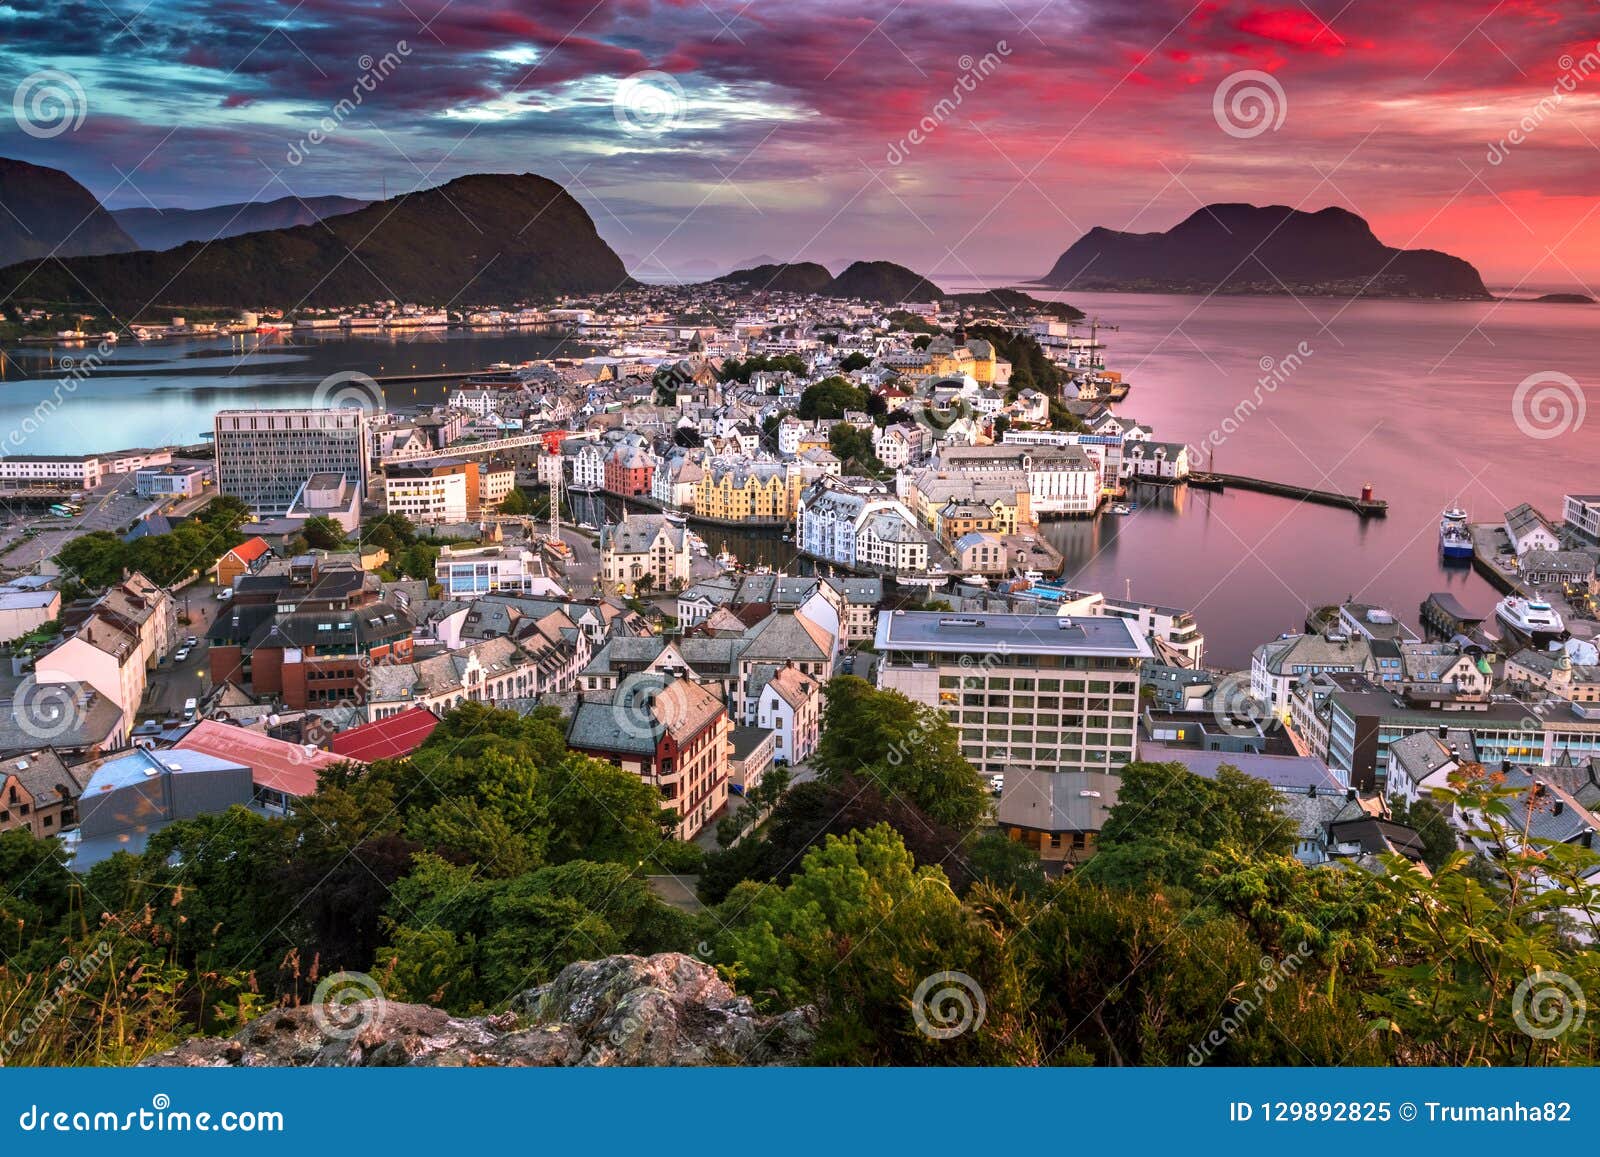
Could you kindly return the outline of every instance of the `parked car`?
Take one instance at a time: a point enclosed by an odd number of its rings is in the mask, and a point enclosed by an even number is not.
[[[198,645],[198,636],[190,635],[186,637],[184,644],[186,648],[192,648]]]
[[[181,663],[185,661],[189,656],[191,652],[189,647],[186,646],[179,649],[174,656],[174,662]]]

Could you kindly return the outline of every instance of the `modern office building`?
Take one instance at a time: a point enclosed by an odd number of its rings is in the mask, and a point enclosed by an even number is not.
[[[384,490],[387,513],[403,515],[415,524],[458,523],[476,519],[480,512],[481,484],[478,462],[466,459],[433,459],[425,462],[409,463],[390,463],[385,467]]]
[[[1093,852],[1093,837],[1116,798],[1120,768],[1136,757],[1140,670],[1153,653],[1137,627],[1122,618],[991,614],[961,616],[931,612],[881,612],[874,647],[881,656],[877,684],[939,709],[960,729],[963,753],[982,773],[1001,777],[1000,825],[1010,837],[1033,846],[1048,860],[1077,860]]]
[[[1013,768],[1034,768],[1062,774],[1115,771],[1134,757],[1141,664],[1153,654],[1136,627],[1121,618],[991,614],[960,616],[934,612],[894,611],[880,613],[874,648],[883,656],[877,683],[941,710],[961,729],[964,754],[984,773],[1002,773]]]
[[[228,410],[217,413],[214,422],[217,483],[220,493],[242,499],[259,515],[283,515],[289,510],[310,476],[323,473],[341,473],[364,496],[368,489],[372,442],[369,414],[359,407],[311,409]]]

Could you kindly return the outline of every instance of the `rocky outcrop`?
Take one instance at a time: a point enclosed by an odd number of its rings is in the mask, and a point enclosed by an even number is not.
[[[505,1014],[483,1017],[457,1017],[435,1007],[367,999],[332,1010],[313,1006],[276,1010],[260,1017],[231,1038],[196,1038],[145,1063],[154,1066],[248,1067],[373,1066],[656,1066],[771,1065],[803,1062],[812,1047],[816,1012],[807,1007],[776,1016],[757,1015],[748,999],[735,994],[710,965],[684,954],[666,953],[649,957],[617,956],[567,966],[552,983],[520,995]]]

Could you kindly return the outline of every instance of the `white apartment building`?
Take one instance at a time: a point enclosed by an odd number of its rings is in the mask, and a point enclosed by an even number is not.
[[[480,547],[455,547],[446,545],[442,548],[436,563],[435,581],[443,587],[442,598],[468,600],[490,592],[517,592],[529,594],[561,594],[561,587],[546,576],[540,559],[529,549],[502,546]]]
[[[854,487],[825,475],[802,492],[796,516],[796,542],[799,549],[818,559],[848,566],[874,567],[901,573],[926,572],[929,565],[929,541],[910,509],[880,487]]]
[[[340,473],[366,495],[373,447],[368,412],[359,407],[317,409],[225,410],[214,416],[214,435],[218,492],[241,499],[259,515],[281,515],[287,512],[308,477],[320,473]]]
[[[95,455],[18,455],[0,458],[0,484],[11,486],[52,485],[87,490],[100,485],[106,473],[102,459]]]
[[[1102,500],[1102,461],[1080,445],[1039,446],[1003,443],[999,445],[973,446],[944,445],[939,452],[940,468],[949,471],[975,474],[1025,472],[1028,479],[1032,511],[1036,517],[1049,514],[1090,515],[1098,509]]]
[[[819,741],[823,697],[821,683],[794,666],[784,666],[776,671],[761,687],[758,694],[749,698],[748,703],[754,709],[756,726],[774,732],[774,757],[792,764],[802,762],[814,752]]]
[[[1600,494],[1569,494],[1564,496],[1563,513],[1563,524],[1567,530],[1593,544],[1600,544]]]
[[[467,472],[440,473],[425,465],[413,468],[390,464],[386,471],[384,491],[387,512],[402,515],[414,523],[421,524],[466,522],[469,517],[468,489],[473,480]]]

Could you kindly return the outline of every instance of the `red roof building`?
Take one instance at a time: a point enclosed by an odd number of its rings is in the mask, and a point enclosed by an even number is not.
[[[218,586],[232,586],[235,579],[254,570],[261,560],[272,551],[265,538],[253,537],[222,555],[216,565]]]
[[[332,752],[348,759],[370,762],[377,760],[405,758],[419,748],[431,735],[440,721],[428,708],[418,706],[406,709],[394,715],[345,730],[335,735],[331,742]]]
[[[317,789],[318,772],[325,767],[353,761],[352,757],[276,739],[258,732],[212,720],[202,720],[173,746],[178,749],[201,752],[251,768],[257,802],[268,807],[288,808],[296,798],[313,795]]]

